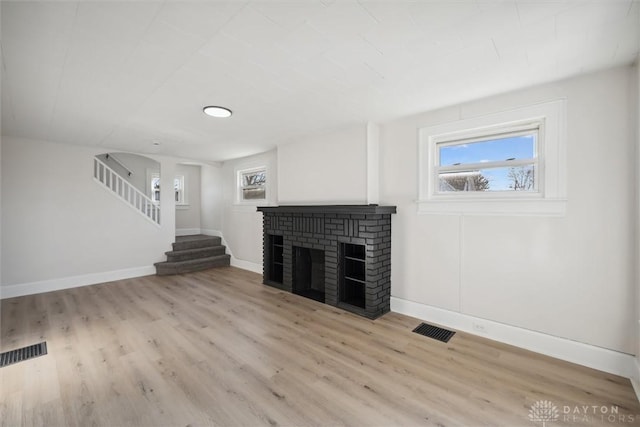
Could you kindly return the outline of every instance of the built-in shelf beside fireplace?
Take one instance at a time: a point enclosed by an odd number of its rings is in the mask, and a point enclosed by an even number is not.
[[[263,212],[263,274],[265,284],[300,295],[374,319],[390,310],[391,239],[391,215],[396,213],[396,206],[360,205],[307,205],[297,206],[257,207],[258,211]]]

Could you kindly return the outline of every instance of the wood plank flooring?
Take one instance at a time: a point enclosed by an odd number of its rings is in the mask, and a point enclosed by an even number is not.
[[[421,321],[392,312],[374,321],[262,285],[259,275],[230,267],[178,276],[146,277],[5,300],[1,304],[1,352],[47,340],[49,355],[0,368],[0,424],[4,426],[335,426],[542,426],[529,418],[531,405],[546,399],[558,408],[558,418],[547,421],[546,426],[640,426],[640,407],[629,380],[459,332],[446,344],[410,332]]]

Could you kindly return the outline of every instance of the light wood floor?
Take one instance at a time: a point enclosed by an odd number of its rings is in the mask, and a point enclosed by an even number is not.
[[[262,285],[261,276],[231,267],[180,276],[147,277],[1,301],[1,352],[46,340],[50,354],[0,369],[0,418],[2,425],[85,426],[166,426],[208,425],[231,426],[283,425],[296,426],[335,425],[371,426],[414,425],[450,426],[463,425],[542,426],[529,420],[530,408],[538,400],[549,400],[559,408],[559,420],[545,424],[549,427],[587,425],[640,426],[640,406],[628,380],[459,332],[446,344],[410,332],[420,321],[393,312],[373,321]],[[564,407],[588,406],[619,407],[614,424],[591,409],[576,419],[565,419]]]

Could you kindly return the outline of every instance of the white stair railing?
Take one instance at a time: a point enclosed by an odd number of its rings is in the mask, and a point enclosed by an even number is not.
[[[95,180],[104,187],[148,219],[157,225],[160,225],[160,210],[159,206],[143,193],[137,189],[108,166],[97,158],[94,158],[94,168],[93,172]]]

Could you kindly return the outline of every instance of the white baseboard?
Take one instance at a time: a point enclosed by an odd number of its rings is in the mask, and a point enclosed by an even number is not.
[[[200,233],[205,235],[221,237],[222,244],[226,247],[226,253],[230,255],[231,259],[230,260],[231,267],[232,266],[250,271],[260,274],[263,274],[263,266],[260,264],[244,260],[239,259],[234,256],[232,251],[221,232],[219,230],[207,229],[202,229]]]
[[[508,344],[567,361],[628,378],[633,380],[637,375],[638,366],[635,357],[631,355],[575,341],[475,317],[391,296],[391,311],[411,316],[458,330]]]
[[[181,236],[194,235],[201,234],[201,229],[199,228],[186,228],[182,229],[176,229],[175,231],[175,235],[177,236]]]
[[[263,274],[263,265],[243,260],[235,259],[237,258],[232,257],[230,261],[232,267],[233,266],[239,268],[257,273],[261,275]]]
[[[221,231],[212,229],[200,229],[200,234],[211,236],[222,237],[222,235]]]
[[[41,281],[10,285],[0,287],[0,299],[3,299],[47,292],[90,285],[143,276],[152,275],[156,273],[154,266],[145,266],[112,271],[88,274]]]

